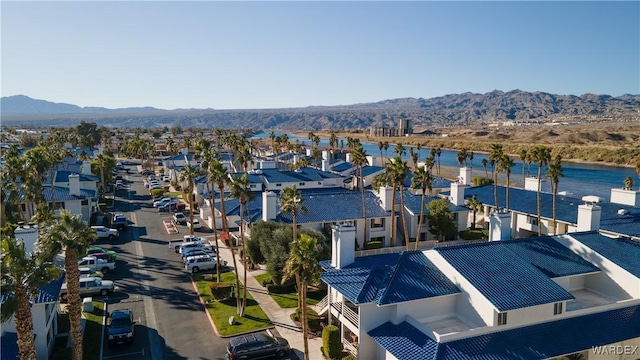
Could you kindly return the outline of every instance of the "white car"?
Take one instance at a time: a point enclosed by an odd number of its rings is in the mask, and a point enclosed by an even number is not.
[[[162,178],[163,182],[170,182],[170,177],[167,175],[163,175]]]
[[[178,253],[183,254],[186,252],[196,250],[204,250],[213,251],[212,249],[212,245],[205,243],[192,242],[188,243],[185,243],[179,246]]]
[[[119,236],[119,232],[115,229],[106,228],[105,226],[91,226],[91,230],[92,228],[97,234],[98,238],[102,239],[106,238],[110,240],[112,240]]]
[[[166,204],[170,202],[175,199],[169,197],[164,197],[159,200],[153,202],[153,206],[156,207],[158,207],[162,205]]]
[[[193,222],[192,224],[190,220],[188,220],[186,224],[189,229],[194,228],[192,229],[197,230],[201,229],[201,225],[198,219],[194,217]]]
[[[207,249],[202,250],[196,249],[197,250],[192,250],[184,252],[182,255],[182,262],[186,264],[189,260],[189,259],[197,256],[201,256],[205,255],[213,257],[215,257],[216,253],[211,250],[207,250]]]
[[[198,271],[215,269],[217,265],[216,258],[211,256],[205,255],[200,256],[192,257],[185,263],[185,270],[190,271],[193,273],[198,273]],[[224,261],[220,261],[222,266],[226,266],[228,262]]]

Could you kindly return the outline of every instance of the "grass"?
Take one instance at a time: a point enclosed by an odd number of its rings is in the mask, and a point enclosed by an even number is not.
[[[298,305],[298,294],[295,290],[291,292],[283,293],[275,293],[271,292],[270,295],[278,305],[282,308],[296,308]],[[307,305],[316,305],[327,294],[326,290],[313,290],[309,289],[307,293]],[[271,276],[267,273],[255,276],[256,280],[261,284],[265,282],[271,281]]]
[[[247,306],[244,317],[239,317],[236,312],[236,299],[234,298],[219,302],[213,299],[209,285],[215,282],[215,274],[211,280],[205,280],[205,274],[194,274],[193,278],[199,293],[206,305],[206,308],[218,331],[221,336],[226,337],[248,332],[260,330],[272,327],[272,323],[260,307],[258,303],[247,293]],[[233,272],[222,273],[222,281],[226,281],[235,282],[235,277]],[[235,319],[235,325],[229,325],[229,319],[233,315]],[[240,295],[243,289],[240,289]]]
[[[477,229],[473,230],[465,230],[460,232],[460,237],[464,240],[479,240],[483,238],[488,236],[488,231],[480,229]]]
[[[104,303],[99,301],[93,301],[94,310],[93,313],[84,312],[86,320],[83,341],[83,359],[88,360],[97,360],[100,358],[100,354],[102,335],[103,319],[105,315]]]

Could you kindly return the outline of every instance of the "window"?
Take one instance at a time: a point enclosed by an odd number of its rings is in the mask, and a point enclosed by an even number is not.
[[[50,203],[51,210],[65,209],[65,203],[63,202],[54,202]]]
[[[507,324],[507,313],[505,312],[501,313],[498,313],[498,319],[497,324],[498,326]]]
[[[554,306],[554,315],[557,315],[562,314],[563,308],[563,303],[561,302],[559,303],[555,303]]]
[[[89,203],[87,199],[84,199],[81,201],[81,205],[86,206],[89,204]]]
[[[536,226],[538,225],[538,221],[537,217],[532,216],[528,216],[527,219],[527,223],[531,225]]]
[[[305,186],[305,182],[301,182],[300,181],[299,186]]]
[[[280,187],[283,185],[281,183],[277,183],[276,186],[276,187]]]
[[[371,228],[384,228],[385,223],[384,218],[379,218],[375,219],[371,219]]]

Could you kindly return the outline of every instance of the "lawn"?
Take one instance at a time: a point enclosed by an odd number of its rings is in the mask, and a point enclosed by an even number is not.
[[[207,310],[213,321],[220,335],[226,337],[248,332],[260,330],[272,327],[272,323],[260,307],[258,303],[247,293],[247,306],[244,317],[237,316],[236,309],[236,299],[230,299],[220,302],[213,300],[209,285],[215,282],[215,273],[212,280],[205,280],[205,274],[194,274],[193,279],[204,302],[205,302]],[[222,281],[235,282],[234,272],[224,272],[222,275]],[[235,319],[235,325],[229,325],[229,319],[233,315]],[[240,295],[243,289],[240,289]]]
[[[279,293],[271,292],[270,295],[278,304],[282,308],[296,308],[298,305],[298,293],[294,291],[289,292],[285,292]],[[310,288],[307,293],[307,305],[315,305],[327,295],[327,290],[313,290]],[[269,274],[265,273],[254,277],[261,285],[265,282],[270,282],[271,278]]]
[[[84,315],[86,319],[83,341],[83,359],[88,360],[97,360],[100,358],[100,354],[102,335],[103,319],[105,315],[104,307],[104,303],[100,301],[93,301],[94,309],[93,313],[84,312]]]

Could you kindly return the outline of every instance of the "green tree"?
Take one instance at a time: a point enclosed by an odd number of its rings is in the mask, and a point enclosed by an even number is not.
[[[554,158],[549,167],[546,177],[550,179],[552,188],[552,220],[553,234],[556,235],[557,234],[556,225],[557,214],[556,213],[556,200],[560,178],[564,176],[562,167],[561,163],[562,159],[561,155],[557,154]]]
[[[79,142],[77,146],[84,147],[92,147],[96,145],[100,144],[101,139],[101,135],[96,123],[89,123],[82,120],[79,125],[77,125],[75,129],[75,133]]]
[[[467,206],[472,210],[473,214],[473,218],[472,229],[475,229],[476,227],[477,212],[482,210],[483,206],[482,202],[478,200],[476,195],[473,195],[471,199],[467,200]]]
[[[30,302],[30,298],[37,298],[38,286],[43,286],[61,277],[61,270],[49,262],[40,261],[35,254],[31,254],[26,251],[24,242],[3,234],[1,243],[0,264],[0,287],[2,294],[13,294],[13,296],[7,296],[1,306],[1,322],[6,322],[13,317],[18,338],[17,342],[20,359],[36,359],[36,351],[34,342],[33,323]]]
[[[486,178],[489,178],[487,170],[488,160],[489,159],[483,158],[481,162],[482,167],[483,166],[485,173]]]
[[[430,170],[425,165],[415,168],[412,179],[411,186],[414,189],[421,189],[421,195],[420,216],[417,228],[416,236],[415,249],[417,250],[419,245],[419,241],[421,237],[422,231],[423,221],[425,217],[424,213],[426,193],[428,189],[430,195],[432,190],[433,177]]]
[[[436,236],[439,241],[446,240],[448,237],[455,236],[457,232],[457,225],[452,218],[449,208],[449,202],[445,199],[438,199],[428,203],[427,207],[429,211],[428,219],[431,233]]]
[[[247,254],[246,243],[244,235],[244,221],[245,215],[243,210],[245,205],[246,205],[256,197],[250,189],[250,183],[246,175],[241,176],[243,177],[234,177],[232,184],[230,195],[233,198],[238,199],[240,207],[240,238],[242,242],[243,249],[241,261],[242,261],[244,270],[243,281],[243,290],[242,301],[239,305],[239,315],[244,317],[246,306],[246,296],[247,292],[246,288],[247,270],[248,263],[247,262]],[[247,217],[251,218],[250,212]]]
[[[364,242],[368,241],[367,234],[367,217],[365,197],[365,190],[363,172],[364,165],[368,165],[368,161],[367,157],[368,155],[361,144],[358,144],[355,148],[353,153],[352,162],[355,166],[356,165],[359,176],[358,183],[361,192],[362,208],[362,214],[364,221]]]
[[[211,215],[213,220],[213,229],[215,242],[217,263],[216,264],[217,283],[221,281],[221,276],[220,261],[218,235],[215,205],[215,197],[214,199],[215,191],[216,179],[213,173],[216,166],[215,163],[219,163],[218,154],[214,148],[210,148],[205,150],[201,153],[202,161],[200,165],[204,171],[206,178],[206,186],[209,204],[210,204]]]
[[[183,183],[186,182],[187,184],[188,197],[189,207],[189,212],[190,224],[193,224],[194,207],[193,194],[194,184],[197,178],[202,175],[201,168],[188,164],[183,167],[180,173],[179,181]],[[194,230],[193,226],[190,226],[190,234],[193,235],[194,234]]]
[[[515,166],[514,162],[507,154],[503,154],[498,161],[497,169],[498,168],[497,172],[500,172],[504,171],[506,175],[507,180],[506,189],[506,204],[505,208],[507,212],[509,211],[510,201],[510,183],[511,169]]]
[[[320,278],[321,267],[318,262],[318,258],[320,254],[320,248],[316,238],[303,234],[300,239],[292,244],[289,258],[284,268],[283,284],[289,278],[295,277],[299,285],[298,290],[300,294],[301,311],[302,317],[302,329],[304,348],[304,358],[309,360],[308,331],[308,325],[306,300],[307,288],[310,283],[318,282]]]
[[[526,182],[525,167],[525,163],[527,162],[528,156],[528,151],[526,148],[522,148],[520,151],[520,152],[519,156],[522,163],[522,176],[523,180],[522,185],[524,187]]]
[[[287,187],[282,190],[280,198],[278,199],[280,206],[280,213],[290,213],[292,216],[292,242],[297,243],[297,221],[299,213],[306,213],[308,209],[304,206],[305,200],[301,196],[300,191],[296,189],[295,185],[292,187]],[[302,299],[298,298],[298,308],[302,309],[303,304]],[[296,284],[300,290],[300,279],[296,278]]]
[[[64,250],[64,267],[66,274],[68,308],[71,338],[73,346],[72,351],[73,360],[81,360],[83,355],[83,338],[81,320],[82,307],[79,286],[80,275],[78,261],[81,256],[97,238],[96,233],[82,220],[80,215],[72,215],[67,211],[63,211],[60,218],[55,220],[52,224],[44,229],[43,235],[38,242],[38,252],[43,256],[45,261],[50,261],[52,256]]]
[[[497,185],[498,170],[494,171],[495,167],[499,168],[499,161],[503,154],[503,149],[502,144],[495,143],[490,145],[490,149],[489,160],[490,164],[492,164],[492,172],[494,188],[494,201],[495,211],[497,212],[499,209]]]
[[[536,162],[538,166],[538,175],[537,198],[537,220],[538,236],[541,236],[542,232],[541,215],[541,185],[544,167],[548,164],[551,158],[551,152],[549,147],[543,146],[536,146],[533,150],[531,156],[532,161]]]
[[[409,236],[405,211],[405,204],[404,183],[408,174],[409,169],[406,163],[402,161],[400,155],[396,155],[386,167],[386,171],[393,185],[392,208],[395,208],[395,194],[396,190],[399,190],[401,199],[401,217],[403,224],[403,228],[405,239],[405,245],[409,250]],[[393,219],[396,215],[392,215],[392,232],[394,232]],[[391,234],[393,239],[395,234]]]

